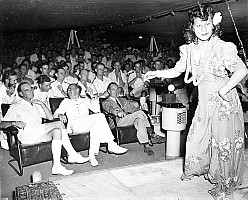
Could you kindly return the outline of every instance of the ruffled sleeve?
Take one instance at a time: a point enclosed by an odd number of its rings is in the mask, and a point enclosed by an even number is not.
[[[245,65],[241,59],[238,55],[238,52],[236,47],[233,43],[229,42],[225,42],[223,46],[222,45],[222,49],[223,55],[221,56],[222,58],[222,62],[225,68],[232,72],[236,71],[237,69],[245,67]]]
[[[188,49],[189,45],[185,44],[186,45],[183,45],[179,47],[180,53],[180,58],[178,62],[177,60],[176,66],[175,64],[174,70],[179,71],[177,72],[182,73],[186,70],[188,55]]]

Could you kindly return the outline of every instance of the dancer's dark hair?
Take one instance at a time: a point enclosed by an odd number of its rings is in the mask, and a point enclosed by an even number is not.
[[[197,43],[198,41],[193,28],[194,20],[195,18],[199,18],[205,21],[210,17],[213,19],[214,13],[212,7],[212,5],[208,4],[204,4],[206,5],[201,5],[195,8],[190,10],[188,14],[189,20],[188,26],[186,28],[184,32],[184,37],[186,41],[186,43]],[[222,33],[220,24],[216,24],[218,25],[213,25],[214,27],[213,32],[213,36],[217,36],[219,37]]]

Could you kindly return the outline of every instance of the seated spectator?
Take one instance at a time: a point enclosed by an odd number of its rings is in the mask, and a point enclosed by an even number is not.
[[[39,66],[35,63],[31,63],[30,66],[31,70],[36,74],[36,78],[40,75],[39,72]]]
[[[167,61],[168,57],[167,56],[166,51],[162,51],[161,53],[161,57],[160,55],[159,60],[161,60],[164,66],[167,65]]]
[[[56,66],[54,62],[50,61],[49,63],[48,61],[48,65],[49,69],[48,70],[49,72],[48,77],[52,80],[50,81],[55,81],[55,75],[56,69],[55,71],[56,67]]]
[[[80,61],[79,60],[78,65],[79,72],[83,69],[85,69],[84,62]]]
[[[80,51],[82,51],[82,49],[79,49],[78,56],[78,64],[80,62],[84,63],[85,62],[83,53],[81,52],[80,54]]]
[[[53,157],[53,161],[52,174],[57,174],[68,175],[73,173],[73,170],[68,170],[60,164],[60,160],[61,150],[62,144],[67,151],[69,155],[68,160],[70,162],[82,163],[87,162],[90,158],[84,158],[74,150],[71,144],[63,124],[60,121],[42,124],[41,118],[44,117],[50,120],[54,119],[53,118],[52,113],[43,102],[33,98],[34,96],[33,90],[30,84],[25,82],[21,82],[18,86],[17,90],[21,100],[11,105],[3,120],[0,124],[0,128],[6,128],[10,126],[15,126],[19,129],[18,138],[22,144],[33,144],[37,143],[50,141],[52,140],[51,146]],[[41,115],[45,112],[45,117]],[[43,110],[44,112],[40,111]]]
[[[16,90],[17,86],[17,76],[15,72],[11,70],[7,70],[3,75],[2,79],[3,83],[0,84],[0,108],[3,103],[10,104],[17,101],[18,99],[16,94],[17,94]],[[0,146],[5,149],[8,149],[8,144],[6,135],[2,132],[0,130]],[[3,117],[1,108],[0,110],[0,122],[1,122]]]
[[[78,68],[80,68],[79,65],[80,64],[76,64],[73,69],[73,74],[74,74],[78,76],[79,76],[80,69]]]
[[[89,71],[85,69],[84,69],[82,70],[81,70],[79,75],[80,79],[78,83],[78,84],[82,89],[80,95],[82,97],[86,97],[88,95],[90,97],[95,97],[93,96],[97,95],[97,91],[95,87],[92,83],[88,81]]]
[[[33,63],[38,64],[36,65],[40,67],[43,63],[44,63],[47,61],[42,59],[42,55],[43,54],[39,53],[37,55],[38,60],[35,62],[30,62]],[[31,67],[31,69],[32,69],[32,68]]]
[[[163,62],[160,60],[155,60],[154,65],[154,70],[163,70],[164,69]]]
[[[56,60],[58,63],[63,60],[64,61],[66,61],[65,57],[66,51],[66,50],[64,47],[60,52],[60,56],[59,54],[56,58]]]
[[[140,111],[139,107],[135,107],[130,101],[125,98],[116,97],[118,96],[118,86],[115,82],[111,82],[108,87],[109,97],[103,103],[103,108],[106,112],[114,114],[117,118],[117,126],[120,127],[131,125],[134,125],[137,130],[137,137],[140,143],[143,144],[144,148],[144,152],[148,154],[148,156],[153,156],[154,154],[153,150],[149,147],[149,143],[148,132],[147,127],[151,127],[146,114],[141,110]],[[166,140],[160,136],[156,136],[156,142],[163,142]]]
[[[63,80],[69,84],[76,83],[78,83],[78,79],[77,75],[71,72],[72,68],[72,66],[71,62],[65,62],[67,63],[63,65],[63,67],[65,70],[65,80]]]
[[[12,62],[11,65],[11,69],[17,68],[18,66],[16,62]]]
[[[100,63],[98,63],[96,68],[97,74],[95,80],[93,81],[93,85],[94,85],[100,97],[104,97],[103,98],[108,96],[109,95],[107,91],[107,88],[110,83],[111,83],[111,79],[108,79],[110,78],[104,76],[104,68],[105,68],[104,64]]]
[[[15,90],[13,87],[11,94],[10,92],[9,94],[9,89],[8,89],[9,83],[9,75],[11,71],[12,70],[9,70],[3,74],[2,73],[2,66],[0,63],[0,106],[1,108],[2,103],[6,103],[5,100],[6,96],[8,98],[12,96],[14,96]],[[0,132],[0,149],[2,146],[2,148],[7,150],[8,148],[8,144],[6,135],[1,129]],[[2,111],[0,108],[0,122],[1,122],[3,117]],[[8,95],[7,92],[7,90],[8,91]],[[16,79],[17,81],[17,76]]]
[[[114,53],[109,53],[106,58],[107,59],[106,63],[106,67],[109,71],[112,70],[113,54]]]
[[[17,86],[17,75],[14,71],[10,70],[8,71],[6,71],[3,75],[2,82],[3,82],[0,86],[0,107],[3,103],[10,104],[14,102],[17,101],[17,94],[16,90]],[[0,111],[0,122],[2,118],[1,108]]]
[[[103,65],[106,66],[107,62],[105,57],[101,54],[98,54],[97,57],[98,64],[99,63],[105,64]]]
[[[129,60],[127,59],[131,60],[135,59],[135,58],[133,54],[132,47],[128,47],[127,50],[125,60]]]
[[[142,70],[142,74],[144,74],[144,76],[147,72],[151,71],[151,69],[148,65],[144,65]]]
[[[29,60],[28,59],[24,59],[21,64],[27,65],[26,66],[26,71],[28,71],[24,73],[26,73],[25,76],[32,79],[34,81],[36,78],[36,73],[32,70],[31,69],[31,64]]]
[[[118,87],[122,87],[124,89],[124,93],[127,95],[129,94],[128,92],[128,88],[127,79],[125,73],[121,71],[121,63],[118,61],[113,61],[113,68],[114,70],[110,73],[108,74],[108,78],[112,79],[111,80],[111,82],[115,82],[118,86]]]
[[[41,69],[41,75],[46,75],[47,76],[51,79],[52,82],[56,80],[55,79],[51,77],[49,77],[49,75],[50,75],[50,71],[49,66],[45,63],[43,64],[42,65],[40,71]]]
[[[38,88],[34,90],[34,99],[40,100],[42,102],[49,108],[50,108],[49,102],[49,98],[54,97],[53,93],[51,89],[51,80],[48,76],[43,74],[42,76],[41,74],[37,80],[37,82]]]
[[[70,62],[72,66],[70,72],[72,72],[74,68],[74,67],[78,62],[78,55],[76,53],[76,49],[74,48],[72,48],[70,54],[70,61],[72,62]]]
[[[30,56],[30,61],[33,62],[37,62],[39,60],[38,55],[40,52],[40,50],[38,46],[37,45],[34,49],[34,53],[31,55]],[[41,60],[45,60],[45,56],[41,54]]]
[[[67,91],[69,98],[64,99],[61,103],[59,107],[55,112],[54,116],[58,116],[63,123],[67,122],[68,118],[68,122],[67,126],[68,132],[72,131],[76,133],[83,132],[90,132],[90,146],[89,153],[90,161],[92,166],[97,166],[98,162],[95,157],[99,151],[100,143],[108,143],[108,151],[117,154],[122,154],[127,152],[127,149],[123,148],[119,146],[114,142],[114,138],[106,120],[105,116],[101,113],[97,113],[89,115],[89,109],[95,112],[100,112],[100,107],[98,101],[95,99],[84,98],[80,98],[81,88],[78,84],[70,84]]]
[[[142,74],[142,71],[140,62],[139,61],[134,63],[134,73],[130,74],[128,82],[129,85],[132,89],[130,93],[130,96],[139,97],[141,96],[142,91],[147,91],[147,88],[145,87],[144,78],[144,74]]]
[[[59,67],[57,70],[56,74],[55,74],[57,78],[56,81],[52,82],[51,85],[52,92],[55,98],[56,97],[67,97],[67,93],[66,92],[69,85],[68,83],[64,81],[65,79],[65,69],[63,67]]]
[[[98,63],[97,62],[93,62],[91,65],[91,70],[87,70],[89,71],[89,77],[88,78],[91,83],[93,83],[94,79],[95,81],[96,75],[96,67]]]
[[[26,65],[25,64],[21,64],[18,66],[20,70],[20,73],[18,75],[18,82],[27,81],[33,85],[34,83],[35,78],[34,80],[33,78],[35,77],[28,75],[28,69]]]
[[[17,65],[21,64],[21,62],[25,59],[24,50],[25,49],[21,49],[18,53],[17,57],[16,57],[15,61],[17,64]]]
[[[148,66],[153,72],[154,68],[154,63],[156,63],[152,60],[151,59],[148,63]]]
[[[175,64],[175,63],[172,58],[168,58],[167,61],[168,70],[169,69],[174,68]]]
[[[134,69],[133,71],[132,67],[129,62],[125,62],[124,65],[123,74],[124,72],[127,78],[128,81],[129,79],[130,74],[134,73]]]
[[[134,63],[138,61],[142,60],[142,59],[139,54],[139,51],[136,49],[134,49],[133,52],[133,57],[131,59],[132,62]]]

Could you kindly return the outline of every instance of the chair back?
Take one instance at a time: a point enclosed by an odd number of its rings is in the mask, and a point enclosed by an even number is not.
[[[104,113],[104,110],[102,105],[103,103],[107,98],[99,98],[100,110],[100,111]]]
[[[7,104],[3,103],[2,105],[1,103],[1,108],[3,118],[5,116],[10,106],[10,104]]]
[[[52,114],[54,114],[54,113],[59,106],[60,104],[64,99],[65,98],[49,98],[49,103]]]

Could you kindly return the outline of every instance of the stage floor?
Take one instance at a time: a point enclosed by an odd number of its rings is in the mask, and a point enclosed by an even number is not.
[[[167,161],[167,160],[152,163],[140,164],[116,168],[73,175],[65,177],[53,177],[49,179],[54,182],[62,195],[63,199],[132,199],[172,199],[179,200],[177,199],[193,200],[197,199],[206,200],[210,200],[213,198],[208,194],[208,190],[214,187],[202,177],[195,177],[189,181],[181,181],[180,178],[182,171],[183,160],[180,157],[179,159]],[[235,200],[243,200],[248,199],[248,151],[246,151],[246,164],[243,184],[237,192],[235,192]]]

